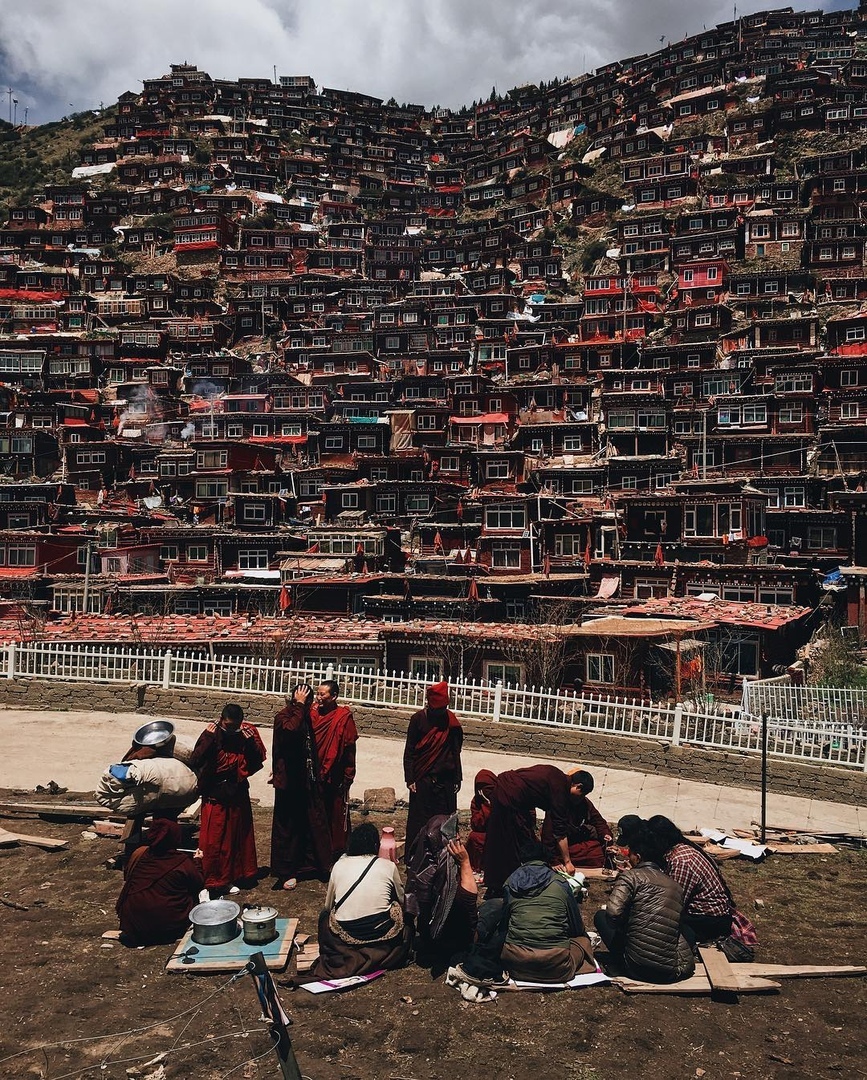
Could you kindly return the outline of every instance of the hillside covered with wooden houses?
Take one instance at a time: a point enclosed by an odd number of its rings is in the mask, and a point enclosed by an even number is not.
[[[455,112],[318,87],[312,75],[220,80],[186,62],[120,96],[60,179],[36,190],[9,187],[0,255],[0,642],[37,638],[252,650],[301,660],[658,696],[698,686],[734,693],[742,678],[784,671],[823,622],[833,617],[867,632],[867,223],[867,4],[859,11],[759,12],[580,76],[520,87]],[[3,126],[3,155],[24,154],[40,130]]]

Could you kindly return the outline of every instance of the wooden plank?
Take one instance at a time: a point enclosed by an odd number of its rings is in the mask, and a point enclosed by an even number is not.
[[[832,854],[833,853],[839,853],[839,849],[829,843],[799,844],[794,843],[790,844],[779,844],[769,845],[769,849],[773,854],[780,855]]]
[[[318,943],[314,942],[305,944],[301,950],[296,954],[296,967],[299,974],[305,973],[310,971],[318,959],[319,955],[319,948]]]
[[[739,989],[739,979],[724,953],[713,946],[701,946],[698,951],[704,966],[707,977],[713,989],[722,992],[737,993]]]
[[[677,995],[711,995],[713,989],[706,975],[695,975],[678,983],[668,984],[646,983],[620,976],[613,978],[612,982],[628,993],[647,993]],[[738,977],[737,993],[777,992],[780,988],[780,984],[766,979],[749,976]]]
[[[253,953],[262,951],[267,969],[281,972],[287,965],[299,919],[277,919],[276,921],[278,937],[266,945],[250,945],[245,943],[240,933],[235,939],[222,945],[196,945],[192,940],[192,929],[188,930],[175,949],[166,965],[166,972],[177,973],[208,974],[223,973],[229,974],[242,970]],[[198,950],[192,955],[182,955],[194,947]]]
[[[863,966],[786,965],[770,963],[753,962],[736,964],[737,973],[742,973],[751,977],[790,978],[843,977],[867,974],[867,967]]]
[[[68,845],[68,841],[64,840],[12,832],[0,827],[0,844],[18,843],[23,845],[34,846],[49,850],[58,850],[65,849]]]
[[[96,818],[126,821],[126,815],[113,813],[106,808],[95,804],[83,803],[79,804],[71,802],[59,803],[22,802],[0,802],[0,816],[18,815],[25,814],[31,816],[52,816],[60,818],[83,819],[89,821]]]

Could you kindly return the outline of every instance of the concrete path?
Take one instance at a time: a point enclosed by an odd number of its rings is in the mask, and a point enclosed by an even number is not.
[[[53,780],[73,791],[92,791],[105,767],[117,760],[129,746],[133,732],[150,718],[135,713],[43,712],[0,708],[0,787],[29,790]],[[701,827],[726,829],[749,828],[760,814],[760,792],[631,771],[590,766],[597,784],[592,799],[610,822],[632,812],[645,817],[663,812],[685,830]],[[818,832],[844,832],[867,837],[867,808],[782,795],[768,794],[768,824]],[[361,737],[358,747],[358,775],[352,793],[360,798],[366,788],[393,786],[399,797],[407,797],[402,776],[403,743],[399,740]],[[459,796],[459,806],[467,808],[472,796],[472,778],[481,767],[498,772],[531,764],[527,757],[466,749],[463,755],[465,782]],[[252,793],[264,806],[273,804],[273,791],[267,783],[267,768],[251,780]],[[172,719],[178,733],[195,739],[203,726],[195,721]],[[565,769],[580,762],[557,761]],[[270,730],[265,731],[266,746],[270,741]]]

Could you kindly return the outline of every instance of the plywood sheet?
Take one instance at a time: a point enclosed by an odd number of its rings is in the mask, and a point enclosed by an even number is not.
[[[263,952],[267,969],[281,972],[287,965],[298,922],[296,918],[287,919],[277,918],[276,923],[277,937],[266,945],[252,945],[245,943],[241,932],[230,942],[219,945],[198,945],[192,941],[192,929],[188,930],[174,951],[166,965],[166,971],[174,973],[208,974],[233,973],[242,970],[254,953]],[[186,955],[191,948],[197,948],[197,952],[192,955]]]

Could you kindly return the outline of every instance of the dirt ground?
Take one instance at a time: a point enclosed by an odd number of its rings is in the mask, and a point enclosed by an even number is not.
[[[628,996],[611,985],[553,994],[502,994],[494,1004],[469,1005],[427,971],[412,966],[350,993],[315,996],[303,990],[280,989],[282,1002],[293,1021],[293,1044],[302,1073],[313,1080],[460,1080],[473,1075],[502,1080],[555,1076],[568,1080],[611,1080],[647,1074],[656,1078],[830,1078],[867,1076],[863,1021],[867,1004],[867,979],[785,980],[778,995],[742,995],[737,1005],[698,997]],[[170,948],[133,949],[101,940],[102,931],[117,927],[113,909],[122,875],[104,864],[118,849],[117,841],[82,838],[86,824],[0,817],[6,829],[69,839],[69,849],[52,853],[32,847],[0,848],[0,896],[28,910],[0,906],[0,1016],[0,1078],[125,1080],[128,1075],[167,1080],[273,1077],[279,1075],[251,982],[245,977],[228,986],[226,976],[165,974]],[[867,959],[867,850],[843,849],[837,855],[773,857],[758,865],[739,859],[727,861],[725,872],[738,903],[756,919],[761,941],[760,959],[782,963],[863,964]],[[298,916],[302,931],[312,933],[325,886],[304,882],[293,894],[274,893],[268,879],[238,899],[274,904],[283,916]],[[593,882],[585,910],[586,921],[605,899],[606,884]],[[269,814],[256,810],[260,857],[267,856]],[[394,824],[401,835],[403,814],[370,816],[379,825]],[[157,1064],[147,1065],[160,1052],[168,1055]],[[0,792],[0,801],[16,798],[11,792]]]

